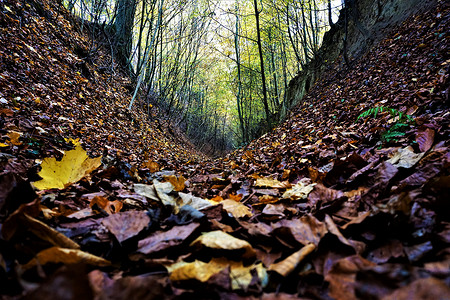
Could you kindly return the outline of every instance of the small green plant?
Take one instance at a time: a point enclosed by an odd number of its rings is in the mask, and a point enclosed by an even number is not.
[[[393,108],[386,107],[380,106],[382,107],[377,107],[371,108],[365,111],[359,115],[356,121],[362,118],[368,117],[369,116],[373,116],[373,118],[376,118],[378,114],[383,112],[387,112],[393,117],[398,117],[393,125],[391,126],[384,132],[381,135],[382,140],[386,142],[396,141],[400,137],[405,135],[408,128],[415,123],[414,118],[408,115]]]

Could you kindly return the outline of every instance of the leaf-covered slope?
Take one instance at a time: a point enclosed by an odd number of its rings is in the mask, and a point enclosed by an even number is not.
[[[58,149],[67,148],[69,144],[63,138],[78,137],[90,151],[94,155],[104,154],[113,158],[117,155],[123,160],[132,163],[140,163],[146,160],[159,161],[163,164],[177,163],[183,160],[187,161],[196,157],[195,151],[185,138],[169,133],[168,125],[163,126],[156,116],[152,121],[147,119],[147,114],[140,109],[131,113],[126,109],[131,97],[131,81],[117,66],[111,68],[111,58],[100,42],[90,40],[81,30],[82,26],[74,20],[58,1],[31,1],[23,2],[10,0],[0,3],[0,21],[1,25],[0,44],[0,97],[1,101],[0,122],[2,132],[3,153],[19,153],[28,158],[38,158],[58,154]],[[14,131],[21,135],[16,145],[11,145],[8,135]],[[86,33],[89,29],[87,22],[83,27]]]

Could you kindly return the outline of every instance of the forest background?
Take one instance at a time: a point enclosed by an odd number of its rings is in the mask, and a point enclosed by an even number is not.
[[[162,118],[169,123],[176,124],[203,151],[212,154],[218,154],[247,144],[255,138],[265,133],[279,122],[281,110],[286,110],[286,93],[289,82],[317,53],[324,33],[337,21],[340,9],[345,5],[345,1],[335,0],[312,0],[308,1],[278,0],[208,0],[181,1],[168,0],[68,0],[63,3],[89,30],[92,41],[86,57],[92,56],[103,45],[114,52],[109,71],[112,76],[117,68],[126,69],[133,81],[130,87],[133,97],[127,107],[131,110],[135,104],[143,107],[151,119],[157,109]]]

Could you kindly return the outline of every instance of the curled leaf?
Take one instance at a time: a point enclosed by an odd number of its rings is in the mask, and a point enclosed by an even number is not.
[[[300,250],[292,254],[284,260],[270,266],[269,269],[270,271],[274,271],[283,276],[286,276],[290,274],[305,257],[313,251],[316,247],[314,244],[308,244],[300,249]]]

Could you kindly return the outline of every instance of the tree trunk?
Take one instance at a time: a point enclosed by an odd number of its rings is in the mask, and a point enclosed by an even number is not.
[[[267,129],[271,127],[271,120],[269,106],[268,107],[267,91],[265,74],[264,63],[262,45],[261,39],[260,28],[260,23],[259,18],[260,12],[258,9],[257,0],[254,0],[254,4],[257,32],[257,41],[260,59],[261,75],[262,85],[263,97],[263,101],[266,117],[267,124],[268,128]]]
[[[132,43],[133,27],[134,19],[136,8],[136,0],[119,0],[116,7],[117,11],[117,16],[114,24],[115,32],[114,40],[115,44],[115,48],[117,52],[117,57],[120,64],[130,70],[130,59],[132,48]]]
[[[236,24],[235,41],[236,61],[237,65],[238,85],[238,91],[236,97],[237,104],[238,114],[242,136],[242,142],[245,143],[247,142],[245,136],[244,122],[241,107],[242,84],[241,77],[241,65],[240,61],[239,40],[239,16],[238,1],[236,1],[236,7],[235,5],[236,13]]]

